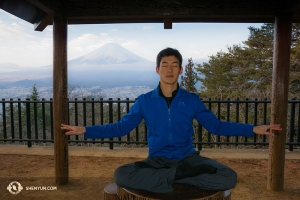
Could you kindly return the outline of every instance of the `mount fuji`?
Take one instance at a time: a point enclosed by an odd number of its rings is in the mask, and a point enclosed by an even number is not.
[[[141,57],[135,54],[124,48],[118,44],[114,43],[109,43],[105,44],[99,48],[85,55],[72,60],[67,63],[71,66],[82,65],[124,65],[122,64],[129,65],[153,65],[155,66],[154,62],[152,62]]]
[[[87,87],[94,86],[116,87],[121,86],[155,86],[158,84],[159,78],[155,71],[155,62],[150,61],[135,54],[115,43],[108,43],[95,50],[80,57],[68,61],[68,85]],[[52,86],[53,77],[52,79],[53,65],[47,65],[49,66],[38,67],[34,69],[7,71],[0,74],[0,87],[4,88],[18,86],[32,86],[34,81],[37,86]]]
[[[107,43],[99,48],[85,55],[72,60],[68,61],[68,74],[69,84],[73,85],[90,86],[98,85],[105,86],[120,86],[124,85],[139,86],[148,86],[157,85],[159,78],[155,71],[155,62],[150,61],[139,56],[135,54],[124,48],[118,44],[114,43]]]

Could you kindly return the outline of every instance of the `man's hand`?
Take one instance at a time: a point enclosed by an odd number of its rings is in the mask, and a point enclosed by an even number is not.
[[[272,125],[268,125],[254,126],[253,131],[253,132],[257,134],[264,135],[274,136],[274,134],[270,131],[273,130],[282,130],[282,127],[281,129],[280,124],[274,124]]]
[[[72,126],[64,124],[61,124],[61,129],[67,132],[64,133],[67,135],[78,135],[85,134],[86,132],[86,131],[85,127],[79,126]]]

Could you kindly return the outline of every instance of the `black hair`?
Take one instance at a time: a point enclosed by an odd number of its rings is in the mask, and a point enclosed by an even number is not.
[[[173,48],[167,47],[169,48],[164,49],[159,52],[157,56],[156,63],[157,67],[161,66],[160,65],[160,64],[162,57],[170,56],[174,56],[179,60],[180,68],[182,67],[182,56],[178,50]]]

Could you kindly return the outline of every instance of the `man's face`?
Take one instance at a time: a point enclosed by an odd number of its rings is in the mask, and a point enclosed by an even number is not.
[[[172,84],[177,83],[178,78],[180,74],[182,74],[183,69],[180,67],[179,60],[174,56],[167,56],[162,58],[160,62],[160,66],[158,67],[156,67],[156,73],[160,75],[160,81],[163,83],[168,84]]]

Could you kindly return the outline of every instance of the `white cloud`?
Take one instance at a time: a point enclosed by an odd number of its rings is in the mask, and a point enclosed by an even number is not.
[[[149,30],[155,28],[152,26],[145,26],[141,29],[145,30]]]
[[[109,36],[108,35],[107,33],[100,33],[100,36],[105,37]]]
[[[43,38],[39,41],[30,41],[27,46],[28,49],[36,50],[40,49],[39,50],[43,49],[45,50],[52,49],[53,45],[53,39],[49,37],[50,38]]]
[[[81,56],[90,52],[102,46],[103,44],[111,42],[114,42],[114,39],[108,36],[108,34],[104,33],[100,33],[99,35],[91,34],[84,34],[81,36],[69,41],[68,44],[68,51],[69,55],[68,56],[69,60]]]
[[[35,37],[33,34],[29,34],[29,32],[31,31],[27,30],[25,26],[22,24],[14,22],[10,24],[9,24],[5,22],[0,19],[0,31],[1,29],[0,36],[0,41],[12,42],[14,43],[22,41],[26,41],[32,39],[36,38]],[[34,31],[32,30],[31,30],[32,33]]]
[[[127,41],[123,43],[122,44],[123,47],[127,49],[133,49],[138,47],[139,46],[139,42],[136,40],[130,40],[128,41]]]

